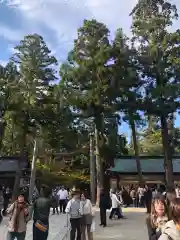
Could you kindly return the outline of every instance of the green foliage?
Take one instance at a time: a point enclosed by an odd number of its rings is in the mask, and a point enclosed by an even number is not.
[[[100,159],[105,168],[113,164],[114,156],[130,153],[135,154],[138,167],[140,154],[151,155],[160,155],[164,152],[166,160],[171,160],[171,155],[180,151],[180,130],[174,127],[173,114],[179,110],[180,80],[180,29],[170,33],[169,28],[178,17],[176,6],[165,0],[139,0],[137,4],[132,11],[132,37],[128,38],[121,28],[116,31],[114,40],[110,41],[110,31],[106,25],[94,19],[84,21],[83,25],[77,30],[77,37],[65,63],[61,65],[59,73],[61,80],[58,85],[52,84],[57,78],[55,68],[57,61],[51,53],[42,37],[36,34],[26,36],[15,48],[15,53],[6,67],[0,66],[0,146],[1,154],[8,155],[27,155],[31,157],[33,150],[33,139],[38,136],[38,157],[42,160],[38,168],[42,170],[43,174],[54,179],[53,181],[58,181],[51,171],[58,173],[55,168],[62,168],[57,165],[53,166],[43,163],[43,159],[50,160],[55,152],[67,152],[74,153],[73,162],[67,167],[68,173],[82,170],[81,173],[85,175],[89,173],[89,134],[97,132],[96,145],[96,157]],[[117,130],[122,121],[127,122],[132,130],[132,140],[130,148],[126,148],[127,143],[126,138]],[[148,117],[148,127],[146,130],[146,121]],[[143,134],[139,134],[140,129],[144,130]],[[140,174],[140,165],[137,170]]]
[[[172,163],[172,156],[174,152],[172,144],[172,136],[168,128],[168,118],[179,109],[180,75],[179,67],[180,53],[179,43],[180,37],[180,31],[178,30],[170,33],[169,29],[172,25],[174,20],[178,19],[177,9],[175,5],[171,4],[171,2],[167,0],[139,0],[132,12],[133,22],[132,26],[133,32],[133,40],[134,44],[137,44],[138,56],[139,74],[144,81],[145,90],[145,94],[143,103],[143,107],[146,113],[160,117],[163,149],[164,157],[164,162],[166,178],[167,183],[172,187],[173,183],[173,179],[172,174],[173,170]]]
[[[178,17],[176,6],[165,0],[158,0],[154,1],[140,0],[134,9],[132,16],[133,16],[133,30],[135,43],[138,42],[138,46],[139,58],[138,58],[141,76],[145,82],[146,91],[147,95],[145,99],[146,109],[148,113],[160,116],[168,116],[168,114],[176,111],[179,106],[179,102],[178,98],[179,96],[180,70],[178,62],[179,62],[180,50],[179,45],[180,35],[180,31],[171,32],[167,29],[173,24],[173,20],[177,19]]]
[[[83,25],[84,26],[78,29],[78,37],[74,42],[74,48],[70,53],[66,64],[61,67],[60,73],[63,83],[64,93],[70,105],[73,106],[75,111],[81,122],[89,132],[94,132],[94,126],[98,129],[100,140],[100,150],[101,158],[104,159],[113,160],[116,154],[122,150],[118,147],[123,145],[117,143],[118,138],[117,133],[117,124],[115,112],[113,108],[113,100],[116,101],[116,94],[114,94],[115,86],[111,84],[113,66],[110,63],[112,56],[112,47],[108,38],[109,36],[109,31],[105,25],[94,20],[89,21],[85,20]],[[115,121],[115,128],[112,124],[113,118]],[[124,139],[119,136],[119,142]],[[112,132],[114,128],[114,132]]]

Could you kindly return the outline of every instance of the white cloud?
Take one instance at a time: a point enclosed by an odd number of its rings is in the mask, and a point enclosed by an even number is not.
[[[11,32],[10,29],[2,29],[2,26],[0,26],[0,34],[4,33],[4,38],[7,38],[9,40],[20,40],[23,35],[36,32],[43,36],[48,43],[48,45],[54,54],[61,57],[67,54],[67,51],[72,47],[73,40],[76,36],[77,28],[81,26],[85,18],[88,19],[96,18],[99,22],[100,21],[104,23],[113,31],[117,29],[122,27],[126,33],[130,33],[131,17],[130,19],[129,14],[137,2],[137,0],[128,0],[124,1],[120,0],[4,0],[8,6],[16,10],[17,15],[21,16],[23,20],[24,29],[20,31],[14,29]],[[172,0],[176,3],[180,0]]]
[[[5,66],[7,65],[8,61],[2,60],[0,60],[0,65]]]
[[[104,22],[109,27],[114,30],[117,28],[122,27],[128,32],[131,22],[129,15],[130,12],[137,1],[138,0],[130,0],[126,1],[118,0],[56,0],[6,0],[6,2],[9,6],[14,8],[18,11],[17,13],[22,15],[24,20],[30,28],[36,32],[40,31],[44,28],[52,33],[51,36],[56,43],[59,48],[69,49],[76,35],[77,28],[80,26],[85,18],[90,19],[95,18],[99,21]]]
[[[15,42],[13,41],[18,41],[23,37],[24,33],[23,31],[18,30],[14,30],[6,26],[0,25],[0,36],[7,40],[11,41]]]

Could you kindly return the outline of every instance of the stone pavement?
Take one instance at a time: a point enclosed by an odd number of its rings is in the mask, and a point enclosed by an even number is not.
[[[109,239],[116,240],[140,240],[138,239],[148,240],[147,229],[146,230],[145,220],[146,216],[145,211],[144,209],[124,209],[124,214],[126,218],[127,219],[115,220],[109,220],[109,218],[107,224],[109,225],[105,228],[100,227],[99,224],[99,219],[97,216],[96,219],[97,219],[96,224],[96,230],[94,234],[94,240],[107,240],[105,239],[111,240]],[[109,216],[109,214],[106,215]]]
[[[52,215],[50,218],[50,231],[49,235],[48,240],[62,240],[67,231],[67,215],[63,214],[59,214],[61,215]],[[0,227],[0,240],[6,240],[7,228],[7,222],[8,218],[5,218],[1,224]],[[31,221],[28,223],[27,230],[26,240],[32,240],[32,221]]]
[[[108,239],[117,240],[138,240],[143,238],[143,240],[148,240],[147,232],[145,224],[145,219],[146,215],[145,213],[145,209],[125,208],[123,211],[126,219],[122,220],[108,220],[107,222],[108,226],[105,228],[99,226],[100,221],[99,218],[99,209],[96,209],[96,230],[94,234],[94,240],[104,240]],[[66,215],[62,214],[60,215],[56,215],[50,216],[50,231],[49,235],[48,240],[70,240],[69,235],[64,238],[68,229],[67,224],[68,220]],[[0,226],[0,240],[6,240],[7,229],[6,224],[7,226],[7,218],[5,218]],[[26,240],[32,240],[32,220],[28,224]],[[107,217],[108,219],[109,213],[108,211]]]

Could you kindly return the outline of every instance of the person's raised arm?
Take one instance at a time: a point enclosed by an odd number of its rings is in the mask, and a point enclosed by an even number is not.
[[[118,199],[115,193],[114,195],[114,199],[119,203],[117,204],[121,204],[121,203]]]
[[[9,214],[13,213],[15,207],[15,203],[14,203],[12,204],[11,204],[9,208],[5,211]]]

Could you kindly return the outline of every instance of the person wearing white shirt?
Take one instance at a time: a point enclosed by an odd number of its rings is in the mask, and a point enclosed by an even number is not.
[[[138,188],[139,202],[139,206],[141,207],[145,207],[145,199],[144,195],[146,190],[145,189],[145,188],[141,186]]]
[[[180,198],[180,191],[179,187],[176,187],[175,191],[176,193],[176,197],[179,198]]]
[[[68,195],[68,191],[63,187],[58,191],[57,195],[59,198],[60,212],[61,214],[62,212],[65,213],[65,211],[67,203]]]
[[[119,208],[119,207],[122,203],[118,200],[117,196],[114,191],[111,193],[112,208],[109,218],[109,219],[113,219],[112,218],[114,215],[115,213],[118,217],[118,219],[122,218]]]
[[[76,190],[72,192],[72,198],[68,203],[65,212],[70,215],[70,222],[71,226],[70,239],[73,240],[81,240],[81,224],[82,212],[82,208],[80,206],[80,192]]]

